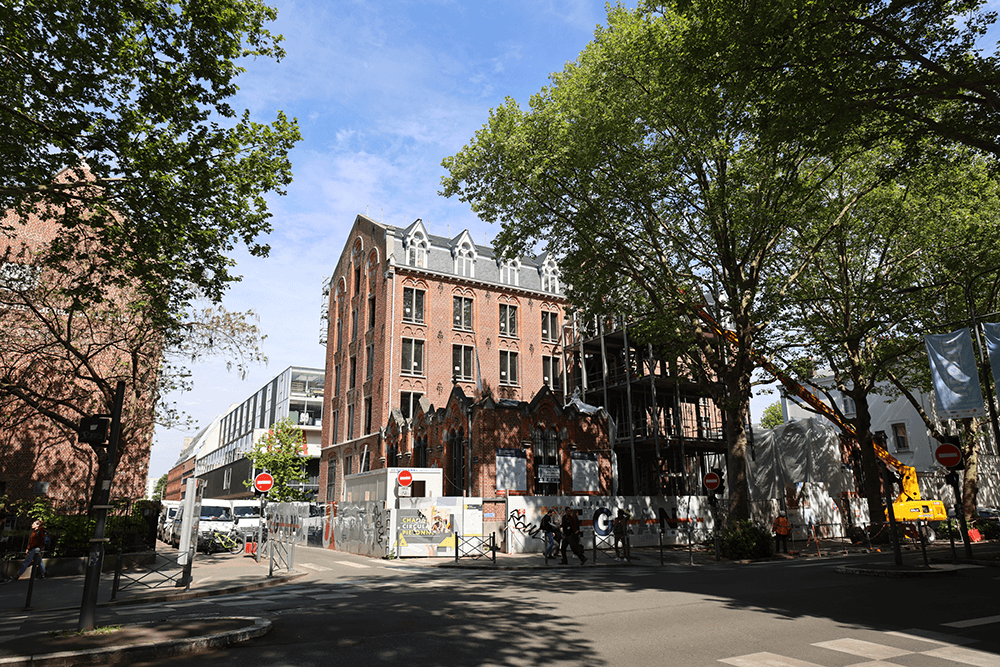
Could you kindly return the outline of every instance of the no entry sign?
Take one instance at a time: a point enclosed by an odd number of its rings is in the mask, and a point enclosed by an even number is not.
[[[949,468],[955,467],[961,464],[962,460],[962,453],[959,447],[950,443],[942,443],[937,448],[935,452],[935,459],[942,465]]]
[[[254,478],[254,487],[256,491],[263,493],[267,492],[274,486],[274,480],[272,475],[263,471]]]
[[[703,482],[705,488],[710,491],[715,491],[721,485],[721,480],[718,474],[714,472],[710,472],[705,475]]]
[[[408,487],[412,482],[413,478],[411,472],[407,470],[403,470],[398,473],[397,480],[399,485],[403,487]]]

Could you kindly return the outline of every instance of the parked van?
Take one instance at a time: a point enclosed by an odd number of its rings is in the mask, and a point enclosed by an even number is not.
[[[231,500],[234,518],[238,530],[245,535],[256,534],[260,525],[260,499],[248,499],[244,500]]]
[[[169,542],[169,537],[173,522],[179,510],[181,502],[179,501],[162,500],[161,503],[161,509],[157,526],[157,537],[164,542]]]
[[[198,549],[209,549],[211,544],[213,532],[218,531],[222,533],[228,533],[234,525],[231,501],[218,499],[203,499],[201,503],[198,531]]]

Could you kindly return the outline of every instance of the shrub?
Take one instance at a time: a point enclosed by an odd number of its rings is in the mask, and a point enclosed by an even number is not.
[[[765,527],[747,520],[741,520],[730,525],[720,533],[720,552],[723,557],[734,560],[761,558],[766,558],[771,556],[773,552],[773,542],[770,531]]]
[[[983,538],[989,540],[996,540],[1000,539],[1000,521],[985,519],[978,519],[973,522],[973,524],[980,532]]]

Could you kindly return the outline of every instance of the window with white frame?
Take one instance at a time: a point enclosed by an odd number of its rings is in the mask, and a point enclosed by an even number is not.
[[[411,266],[422,268],[426,268],[427,264],[427,260],[428,242],[421,232],[417,231],[408,239],[407,256],[407,264]]]
[[[908,441],[905,422],[891,425],[895,447],[897,451],[906,451],[910,450]]]
[[[500,282],[508,285],[515,286],[519,286],[519,274],[520,264],[516,261],[498,260],[498,265],[500,276]]]
[[[518,385],[518,353],[513,351],[500,350],[500,384],[509,385]]]
[[[543,377],[543,383],[550,387],[552,390],[556,391],[560,389],[559,358],[554,356],[546,356],[542,355]]]
[[[856,403],[852,398],[847,396],[843,396],[843,405],[842,409],[845,416],[851,416],[856,415]]]
[[[474,268],[474,251],[471,245],[467,242],[463,242],[461,246],[455,251],[455,266],[454,271],[456,275],[467,277],[475,277]]]
[[[543,265],[541,270],[542,286],[542,290],[549,293],[559,293],[559,279],[558,270],[553,260],[547,260]]]
[[[558,315],[556,312],[542,311],[541,316],[541,328],[542,340],[548,342],[558,342],[558,326],[559,328]]]
[[[402,345],[401,373],[405,375],[423,375],[423,362],[424,340],[413,339],[403,338]]]
[[[462,380],[470,380],[474,379],[473,359],[474,348],[470,346],[458,345],[453,345],[453,377]]]
[[[501,336],[517,337],[517,306],[508,304],[501,303],[499,306],[499,332]]]
[[[473,302],[472,298],[456,296],[453,302],[453,320],[455,329],[468,330],[473,330]]]
[[[413,288],[404,288],[403,293],[403,321],[415,323],[424,323],[424,313],[425,291]]]

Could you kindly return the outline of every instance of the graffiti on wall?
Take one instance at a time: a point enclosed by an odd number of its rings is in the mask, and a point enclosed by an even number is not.
[[[324,532],[324,544],[331,548],[367,556],[382,557],[386,555],[387,541],[387,513],[382,502],[343,502],[338,504],[333,516],[328,515],[328,527],[332,525],[332,529]]]
[[[540,526],[527,522],[526,517],[526,511],[522,509],[520,510],[516,509],[511,511],[508,520],[508,524],[515,530],[519,531],[529,537],[544,541],[545,537],[542,533]]]

